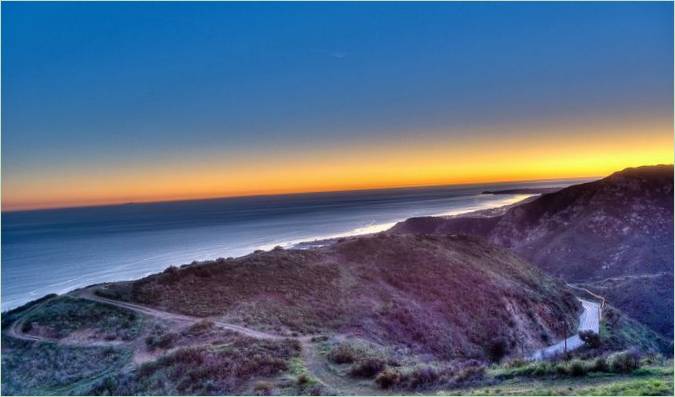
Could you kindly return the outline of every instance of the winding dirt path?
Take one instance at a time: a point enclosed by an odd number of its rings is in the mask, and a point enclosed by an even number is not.
[[[378,389],[374,384],[367,385],[352,379],[346,379],[338,374],[332,369],[319,351],[316,343],[312,342],[312,338],[319,335],[311,335],[296,337],[269,333],[233,324],[210,318],[202,318],[168,312],[142,305],[105,298],[97,295],[90,289],[82,289],[75,294],[81,298],[115,306],[165,320],[190,324],[205,320],[210,320],[217,326],[223,329],[231,330],[256,339],[275,340],[284,340],[288,339],[300,341],[302,347],[301,356],[306,368],[312,377],[331,391],[351,395],[367,395],[382,394],[382,390]]]
[[[258,339],[273,340],[277,340],[292,339],[302,341],[311,341],[312,335],[308,336],[296,337],[269,333],[207,317],[197,317],[169,312],[153,308],[148,306],[121,301],[105,298],[97,295],[90,289],[83,289],[75,292],[74,295],[79,297],[97,302],[111,305],[133,311],[160,319],[183,323],[191,324],[206,320],[212,321],[217,327],[237,332],[244,335]]]
[[[7,331],[7,334],[12,337],[18,339],[33,342],[42,342],[57,343],[68,346],[87,347],[98,347],[117,346],[123,344],[127,344],[130,342],[114,341],[107,341],[75,340],[66,338],[62,339],[53,338],[45,336],[26,333],[22,330],[27,315],[33,311],[43,306],[54,298],[50,298],[32,307],[11,325]]]
[[[212,321],[214,325],[222,329],[230,330],[256,339],[273,340],[284,340],[288,339],[300,341],[302,348],[301,355],[309,374],[330,391],[343,393],[348,390],[348,394],[375,394],[375,387],[360,387],[336,374],[330,369],[326,361],[317,350],[316,344],[312,342],[313,335],[297,337],[268,333],[215,319],[197,317],[169,312],[138,304],[115,300],[96,295],[90,287],[70,293],[74,296],[84,299],[121,308],[163,320],[190,325],[206,320]],[[14,322],[7,332],[9,336],[19,339],[34,342],[41,342],[58,343],[63,345],[84,347],[89,346],[107,346],[124,344],[130,344],[134,342],[104,341],[70,341],[66,339],[58,339],[24,333],[22,329],[24,317]],[[24,316],[49,301],[47,300],[30,309]]]

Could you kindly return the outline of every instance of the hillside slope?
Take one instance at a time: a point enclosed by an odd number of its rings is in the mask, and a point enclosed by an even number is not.
[[[621,308],[623,312],[634,318],[638,318],[652,329],[669,338],[673,339],[673,273],[660,273],[658,274],[628,276],[612,278],[582,285],[586,288],[604,297],[614,305]]]
[[[439,358],[484,358],[491,346],[499,342],[514,353],[541,347],[550,340],[562,336],[561,321],[566,321],[569,332],[576,327],[579,303],[563,286],[507,251],[493,246],[480,239],[458,236],[420,236],[379,234],[371,236],[346,239],[329,246],[310,250],[276,250],[256,253],[241,258],[202,263],[176,268],[130,283],[109,285],[102,294],[112,297],[159,307],[169,311],[201,316],[215,316],[257,328],[290,333],[334,333],[357,336],[383,345],[409,349],[413,352],[429,354]]]
[[[659,299],[647,300],[651,306],[648,311],[631,309],[642,297],[640,289],[620,287],[612,292],[605,286],[602,290],[610,296],[610,302],[638,319],[654,326],[656,330],[671,329],[667,335],[672,336],[672,315],[673,301],[672,284],[673,254],[673,165],[660,165],[625,169],[598,181],[572,186],[514,207],[496,216],[473,215],[444,218],[413,218],[397,224],[391,231],[398,233],[464,233],[483,237],[494,243],[512,250],[549,273],[571,282],[592,282],[614,277],[670,273],[669,280],[662,285],[669,286]],[[656,324],[645,317],[659,316],[670,321],[670,325]],[[624,295],[629,290],[635,292],[629,296]]]

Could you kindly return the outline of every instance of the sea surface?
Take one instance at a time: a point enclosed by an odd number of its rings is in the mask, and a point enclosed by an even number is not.
[[[217,199],[13,212],[2,213],[2,255],[1,282],[2,311],[7,310],[50,293],[63,293],[76,288],[100,282],[135,279],[164,269],[169,266],[222,257],[236,257],[261,249],[270,249],[278,245],[288,248],[305,241],[378,232],[389,228],[397,222],[415,216],[450,215],[511,204],[530,196],[523,194],[496,195],[480,193],[487,190],[567,186],[582,181],[578,180],[550,181],[373,190]]]

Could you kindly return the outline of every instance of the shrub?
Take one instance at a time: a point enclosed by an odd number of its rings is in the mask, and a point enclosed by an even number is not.
[[[425,366],[423,367],[416,367],[409,375],[409,383],[412,388],[420,388],[429,386],[435,383],[439,378],[439,374],[433,367]]]
[[[583,361],[577,359],[573,360],[569,363],[568,370],[570,375],[580,377],[578,376],[583,376],[587,374],[589,370]]]
[[[601,346],[601,341],[600,336],[596,333],[590,330],[585,330],[587,331],[580,331],[579,334],[580,339],[588,346],[592,348],[597,348]]]
[[[21,332],[23,333],[27,333],[31,331],[32,329],[32,323],[27,321],[21,324]]]
[[[472,365],[464,368],[459,371],[455,377],[455,381],[461,383],[470,381],[479,380],[483,378],[486,370],[484,366],[478,365]]]
[[[334,363],[341,364],[349,364],[354,363],[357,359],[359,354],[353,346],[346,344],[341,344],[336,347],[332,349],[328,355],[329,360],[333,361]]]
[[[401,382],[401,375],[399,371],[387,368],[378,374],[376,378],[375,377],[375,382],[379,387],[383,389],[387,389],[393,387],[397,385]]]
[[[555,365],[555,372],[559,375],[567,375],[569,371],[567,366],[564,362],[560,362]]]
[[[519,368],[524,366],[528,363],[526,361],[520,358],[515,358],[510,360],[505,364],[506,369],[507,368]]]
[[[505,340],[501,338],[494,340],[488,344],[485,350],[486,355],[488,359],[492,362],[500,362],[507,353],[507,344]]]
[[[367,358],[360,361],[352,367],[350,371],[350,375],[357,377],[371,378],[379,373],[384,370],[386,364],[384,360],[377,358]]]
[[[200,321],[192,325],[186,330],[185,334],[190,335],[199,335],[208,331],[215,327],[214,321],[206,320],[200,320]]]
[[[604,357],[600,357],[596,359],[595,359],[591,368],[592,371],[597,372],[609,372],[610,369],[608,364],[605,358]]]
[[[303,385],[308,384],[310,380],[308,376],[307,375],[303,373],[304,374],[300,374],[297,378],[297,381],[298,385]]]
[[[533,368],[532,369],[531,374],[535,376],[544,376],[549,374],[553,371],[553,367],[549,364],[546,362],[540,362],[536,364],[535,364]]]
[[[611,371],[618,373],[628,373],[640,368],[640,355],[638,351],[632,350],[622,352],[613,354],[609,359]]]
[[[146,337],[145,342],[149,350],[162,349],[167,349],[173,347],[174,343],[178,339],[178,335],[174,333],[168,333],[160,335],[153,335]]]

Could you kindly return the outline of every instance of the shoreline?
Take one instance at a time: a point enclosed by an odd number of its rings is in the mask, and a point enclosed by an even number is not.
[[[239,255],[227,255],[234,258],[249,255],[259,250],[268,251],[280,247],[284,249],[300,249],[304,250],[321,247],[343,238],[349,238],[368,235],[383,232],[390,229],[398,223],[412,217],[404,217],[388,222],[379,223],[355,228],[345,232],[333,233],[327,235],[278,241],[271,243],[254,246]],[[23,299],[13,299],[9,306],[4,306],[4,300],[2,309],[3,313],[20,307],[44,296],[54,293],[61,295],[66,294],[83,287],[104,283],[133,281],[160,272],[171,266],[182,266],[197,262],[203,262],[217,259],[224,256],[214,256],[208,258],[188,260],[188,263],[167,262],[157,269],[144,272],[138,275],[108,279],[104,276],[92,277],[87,282],[85,277],[81,277],[83,282],[61,288],[55,288],[41,292],[37,289],[25,293]],[[497,211],[508,208],[540,195],[538,194],[506,194],[501,196],[495,196],[495,200],[484,204],[473,204],[456,209],[433,214],[427,216],[436,217],[461,216],[474,213]],[[67,281],[58,281],[50,285],[61,285],[68,284],[76,279],[71,279]],[[478,192],[475,196],[485,196]]]

